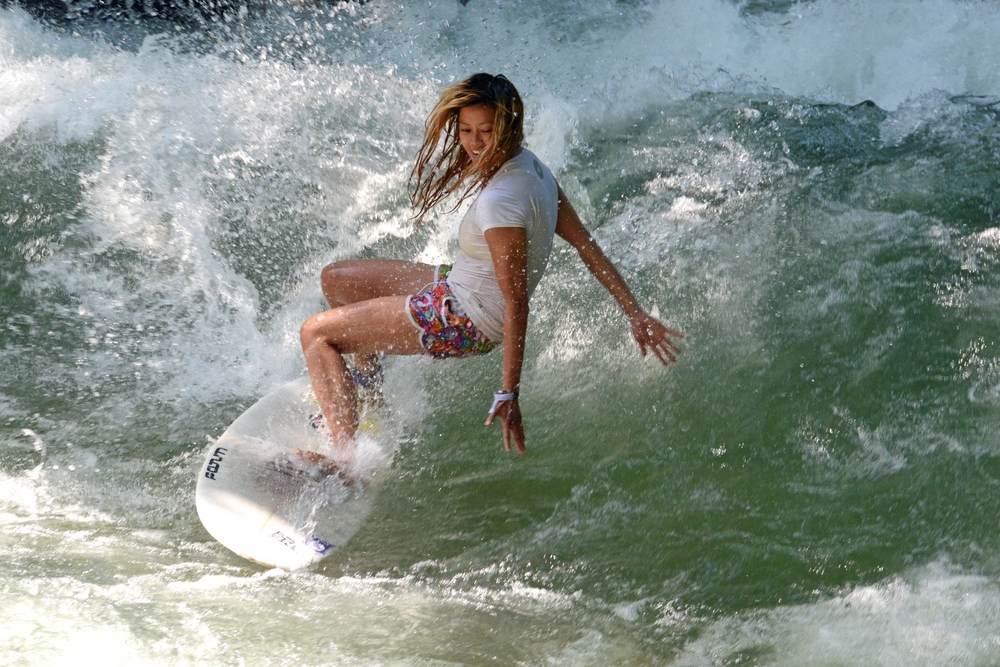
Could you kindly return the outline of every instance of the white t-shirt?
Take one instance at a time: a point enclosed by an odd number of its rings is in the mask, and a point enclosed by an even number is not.
[[[550,170],[530,151],[523,148],[519,154],[505,163],[476,198],[463,218],[459,230],[460,252],[447,279],[458,302],[478,329],[496,343],[502,341],[505,304],[495,273],[491,255],[484,234],[487,229],[502,227],[523,227],[527,235],[527,279],[529,296],[533,292],[545,270],[552,248],[558,212],[558,186]]]

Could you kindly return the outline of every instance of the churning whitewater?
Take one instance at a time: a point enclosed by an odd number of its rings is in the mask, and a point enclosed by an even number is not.
[[[1000,44],[1000,7],[984,1],[692,0],[274,2],[253,10],[195,20],[140,14],[41,16],[11,1],[0,13],[0,664],[215,665],[985,665],[1000,662],[1000,315]],[[415,231],[405,186],[427,116],[442,87],[479,70],[508,75],[526,98],[527,144],[553,171],[599,242],[648,306],[686,335],[680,361],[668,369],[638,355],[621,313],[566,245],[559,245],[532,302],[521,403],[528,437],[526,457],[504,455],[497,431],[481,427],[501,368],[498,354],[452,364],[407,357],[387,360],[385,392],[393,427],[380,445],[391,460],[369,519],[349,543],[313,569],[289,574],[244,562],[208,536],[194,509],[194,480],[206,450],[239,414],[266,392],[306,373],[297,337],[300,323],[323,307],[318,271],[336,258],[381,256],[439,263],[454,256],[460,212],[439,211]]]

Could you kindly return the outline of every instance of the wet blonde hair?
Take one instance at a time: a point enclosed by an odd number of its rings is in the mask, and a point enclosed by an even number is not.
[[[514,85],[504,76],[478,73],[445,89],[425,124],[424,138],[409,179],[410,197],[418,226],[432,208],[454,193],[461,192],[455,209],[469,196],[486,185],[502,165],[516,153],[523,141],[523,103]],[[459,137],[458,118],[460,109],[481,104],[495,112],[491,144],[474,162],[462,148]]]

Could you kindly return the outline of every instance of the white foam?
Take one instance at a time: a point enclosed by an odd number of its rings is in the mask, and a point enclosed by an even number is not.
[[[54,131],[58,144],[79,141],[103,141],[101,160],[82,180],[85,216],[80,216],[80,232],[92,245],[58,253],[33,267],[34,280],[25,289],[63,287],[79,304],[80,326],[92,350],[78,361],[78,382],[99,395],[108,379],[124,372],[137,379],[144,400],[173,401],[188,394],[208,402],[234,394],[255,394],[302,369],[297,334],[298,324],[318,308],[318,270],[322,264],[386,237],[407,234],[410,222],[406,206],[395,206],[393,215],[361,230],[357,221],[384,207],[387,194],[402,190],[406,161],[385,158],[396,149],[378,138],[380,130],[412,122],[406,105],[389,106],[372,98],[399,86],[389,73],[352,65],[297,69],[278,60],[243,61],[202,53],[177,51],[168,39],[151,35],[135,53],[70,37],[54,37],[19,11],[0,11],[0,42],[11,36],[1,71],[8,95],[0,100],[0,140],[18,128],[48,136]],[[262,304],[256,285],[219,250],[219,235],[226,232],[228,219],[241,224],[262,210],[273,210],[294,237],[327,235],[330,249],[314,259],[303,246],[299,254],[305,291],[289,290],[288,303],[275,306],[274,329],[261,327]],[[296,218],[283,210],[285,201],[300,201],[303,186],[317,193]],[[216,192],[234,182],[235,209]],[[123,254],[134,259],[118,265],[103,258]],[[293,265],[279,268],[295,276]]]
[[[855,103],[869,99],[888,109],[935,90],[995,95],[1000,93],[1000,72],[992,65],[1000,59],[1000,46],[993,34],[1000,12],[994,4],[933,0],[917,3],[906,0],[824,0],[792,4],[788,11],[742,14],[743,2],[662,0],[635,8],[607,3],[548,3],[543,7],[528,2],[470,3],[458,13],[450,2],[398,10],[397,15],[382,17],[387,24],[397,21],[402,30],[423,37],[408,45],[426,72],[437,69],[453,76],[475,69],[508,73],[530,93],[537,90],[558,96],[589,117],[618,116],[646,106],[650,100],[680,99],[698,91],[769,90],[831,102]]]
[[[990,577],[969,575],[941,561],[875,585],[863,586],[823,602],[734,615],[715,622],[687,645],[674,664],[680,667],[737,664],[742,660],[778,666],[803,666],[836,664],[913,667],[953,664],[985,664],[996,659],[998,647],[995,630],[1000,622],[1000,586]]]

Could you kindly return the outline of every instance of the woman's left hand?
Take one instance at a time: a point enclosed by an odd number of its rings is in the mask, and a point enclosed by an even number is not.
[[[500,402],[497,406],[496,411],[489,414],[485,422],[486,427],[492,425],[495,418],[499,417],[501,421],[503,430],[503,439],[505,450],[510,453],[512,441],[519,454],[525,454],[525,438],[521,414],[518,402],[515,397],[514,399]]]
[[[644,357],[650,351],[665,365],[676,361],[682,349],[670,338],[683,339],[683,334],[675,330],[670,329],[657,319],[644,311],[640,311],[637,315],[630,317],[630,324],[633,337],[639,345],[641,353]]]

